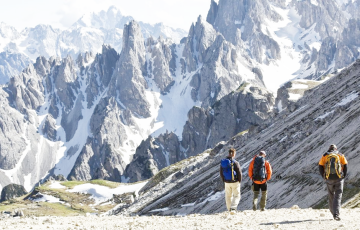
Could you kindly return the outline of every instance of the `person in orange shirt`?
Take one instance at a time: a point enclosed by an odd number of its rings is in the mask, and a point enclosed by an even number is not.
[[[343,191],[344,179],[346,177],[348,168],[348,163],[344,155],[338,152],[336,145],[332,144],[329,149],[322,157],[319,162],[319,171],[321,175],[326,181],[327,188],[328,192],[329,205],[329,209],[333,216],[334,220],[340,221],[340,214],[341,200]]]
[[[269,162],[265,160],[266,155],[266,151],[260,151],[260,153],[254,157],[252,161],[249,166],[248,173],[249,176],[253,183],[252,184],[252,190],[254,194],[253,201],[253,210],[256,211],[257,209],[258,198],[261,189],[260,211],[265,211],[266,202],[267,196],[267,181],[271,179],[272,174],[272,170],[271,166]]]

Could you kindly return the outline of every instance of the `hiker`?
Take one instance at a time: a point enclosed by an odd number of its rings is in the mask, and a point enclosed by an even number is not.
[[[225,196],[226,206],[228,211],[236,211],[239,202],[241,197],[240,192],[240,185],[242,178],[242,174],[240,164],[235,160],[234,159],[236,154],[236,150],[234,148],[230,148],[227,158],[221,160],[220,171],[220,176],[225,185]]]
[[[267,181],[271,179],[272,174],[272,170],[271,166],[269,162],[265,160],[266,155],[266,151],[260,151],[260,153],[254,157],[252,161],[249,166],[248,174],[250,178],[252,181],[252,186],[251,188],[254,194],[253,201],[253,210],[256,211],[257,209],[258,198],[261,189],[260,211],[265,211],[266,202],[267,198]]]
[[[335,144],[331,144],[327,152],[323,155],[319,162],[319,170],[322,177],[326,180],[327,190],[328,190],[329,208],[335,220],[340,221],[340,214],[341,200],[343,191],[344,179],[346,176],[348,167],[347,166],[348,162],[343,154],[338,152]]]

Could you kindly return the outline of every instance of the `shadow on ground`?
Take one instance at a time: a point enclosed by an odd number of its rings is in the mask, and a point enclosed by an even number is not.
[[[259,225],[269,225],[280,224],[278,225],[291,224],[301,223],[308,222],[317,222],[320,220],[318,219],[319,220],[314,220],[308,219],[310,220],[305,220],[293,221],[289,221],[275,222],[263,223]],[[334,219],[320,219],[321,222],[322,221],[330,221]]]

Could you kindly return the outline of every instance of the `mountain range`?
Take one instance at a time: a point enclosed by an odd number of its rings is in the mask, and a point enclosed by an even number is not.
[[[124,16],[117,7],[112,6],[106,11],[101,11],[97,13],[90,13],[83,16],[69,28],[65,30],[56,29],[49,25],[38,25],[33,28],[26,28],[20,32],[13,27],[4,23],[0,23],[0,84],[4,84],[8,82],[10,77],[17,75],[26,67],[35,61],[37,57],[42,56],[46,58],[55,57],[65,58],[70,55],[73,59],[82,53],[91,52],[95,54],[101,52],[103,44],[111,45],[117,52],[121,52],[123,29],[124,25],[134,19],[130,16]],[[175,42],[179,42],[186,34],[185,30],[171,28],[162,23],[158,23],[153,25],[147,23],[139,22],[144,37],[147,38],[151,36],[157,38],[160,36],[171,39]]]
[[[140,212],[147,213],[150,209],[167,207],[166,199],[158,199],[175,187],[185,187],[197,194],[188,196],[186,202],[204,205],[208,194],[221,195],[221,187],[216,178],[217,162],[228,147],[233,146],[243,153],[239,159],[245,171],[251,157],[260,147],[275,154],[270,158],[278,168],[284,168],[279,174],[289,175],[288,180],[276,182],[279,188],[285,187],[280,198],[292,204],[303,196],[286,200],[284,194],[292,193],[289,184],[296,183],[296,173],[286,171],[288,165],[301,172],[300,161],[305,165],[306,182],[300,181],[300,188],[318,183],[310,164],[329,141],[347,142],[342,137],[350,134],[353,129],[345,130],[331,139],[326,133],[348,125],[356,129],[352,114],[356,113],[346,100],[353,104],[358,95],[356,80],[357,63],[349,67],[358,57],[358,37],[360,21],[357,11],[360,1],[320,0],[212,0],[206,19],[200,16],[190,27],[188,34],[180,40],[183,31],[164,29],[161,25],[152,27],[123,16],[112,7],[106,12],[84,16],[68,30],[62,32],[47,26],[39,26],[47,32],[41,33],[30,30],[17,36],[13,28],[2,25],[0,35],[10,40],[12,51],[0,55],[14,74],[0,89],[0,185],[4,186],[10,183],[22,184],[28,190],[48,176],[61,174],[72,180],[106,179],[121,182],[134,182],[163,176],[163,169],[175,164],[181,165],[181,170],[168,180],[162,192],[144,198],[144,204],[151,200],[152,204]],[[202,207],[184,211],[209,213],[220,210],[220,201]],[[292,156],[304,150],[310,160],[305,163]],[[188,179],[202,182],[207,188],[200,193]],[[340,121],[326,130],[322,129],[329,118]],[[160,189],[149,184],[145,186],[144,192]],[[177,164],[190,157],[194,164]],[[172,196],[180,201],[181,189]],[[316,201],[310,200],[303,204],[314,205]],[[183,211],[172,209],[167,214]],[[316,193],[316,198],[320,198],[322,193]],[[214,149],[200,156],[207,149]],[[14,73],[24,67],[20,74]],[[299,142],[310,143],[304,146]],[[250,193],[246,190],[245,199]]]

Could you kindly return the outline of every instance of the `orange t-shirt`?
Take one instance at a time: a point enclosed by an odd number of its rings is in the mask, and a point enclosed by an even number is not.
[[[267,181],[271,179],[272,173],[272,169],[270,163],[267,161],[265,161],[265,167],[267,175],[267,176],[266,180],[260,181],[254,181],[254,183],[259,184],[263,184],[267,182]],[[249,176],[252,181],[253,173],[254,161],[257,156],[257,154],[253,159],[249,166],[248,173]]]
[[[341,165],[347,165],[348,163],[344,155],[340,153],[336,153],[339,155]],[[319,165],[324,166],[325,166],[327,157],[327,154],[324,154],[320,160],[319,163]]]

